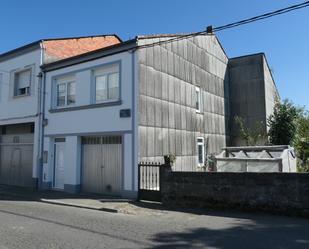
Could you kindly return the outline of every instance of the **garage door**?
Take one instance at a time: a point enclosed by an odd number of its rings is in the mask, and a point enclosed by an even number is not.
[[[118,196],[121,194],[122,170],[122,136],[103,136],[101,137],[84,137],[82,140],[82,184],[82,192],[95,193]]]
[[[16,135],[2,135],[0,138],[0,183],[3,184],[19,186],[28,187],[32,187],[33,185],[32,177],[33,157],[33,142],[34,138],[33,134],[20,134]]]

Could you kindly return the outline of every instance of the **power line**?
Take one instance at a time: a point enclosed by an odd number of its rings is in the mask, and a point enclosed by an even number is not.
[[[298,4],[297,4],[280,9],[250,18],[242,20],[221,26],[213,28],[212,27],[212,26],[207,27],[207,29],[202,31],[183,35],[177,35],[177,37],[165,40],[147,44],[141,45],[136,48],[137,49],[152,47],[156,46],[157,45],[166,44],[185,39],[193,37],[200,35],[212,35],[213,32],[218,32],[223,30],[228,29],[258,21],[269,18],[275,16],[284,14],[293,11],[307,7],[309,7],[309,1],[305,1],[305,2]],[[133,49],[128,49],[123,51],[123,52],[127,51],[131,51]],[[7,71],[1,70],[0,71],[6,72]]]
[[[206,30],[198,32],[188,34],[184,35],[180,35],[175,38],[170,39],[152,43],[139,46],[138,48],[145,48],[163,44],[171,43],[172,42],[182,40],[187,38],[194,37],[200,35],[205,35],[231,28],[247,24],[265,19],[275,16],[284,14],[293,11],[304,8],[309,6],[309,1],[305,1],[305,2],[298,4],[297,4],[280,9],[270,12],[266,13],[246,19],[235,22],[221,26],[213,28],[210,25]]]
[[[260,15],[250,18],[235,22],[225,25],[214,28],[213,31],[220,31],[226,29],[231,28],[250,23],[268,18],[275,16],[280,15],[293,11],[304,8],[309,6],[309,1],[307,1],[302,3],[294,5],[284,8],[270,12]]]

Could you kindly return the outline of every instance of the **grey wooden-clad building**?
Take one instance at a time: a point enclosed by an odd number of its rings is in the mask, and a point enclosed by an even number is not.
[[[204,154],[217,152],[228,143],[229,135],[228,123],[229,119],[229,84],[227,66],[229,60],[215,35],[203,35],[193,37],[138,50],[139,92],[139,160],[144,161],[162,161],[163,154],[176,154],[176,170],[195,170],[197,165],[205,160],[205,156],[198,163],[198,140],[205,145],[203,150]],[[138,45],[149,44],[173,38],[173,35],[167,36],[146,36],[138,37]]]
[[[140,161],[162,161],[162,156],[168,154],[176,154],[175,170],[196,170],[198,166],[202,166],[205,162],[206,155],[212,153],[217,154],[225,146],[244,144],[234,123],[235,115],[242,117],[248,127],[253,128],[255,122],[263,121],[266,129],[266,118],[272,111],[275,97],[278,93],[264,54],[257,54],[235,58],[229,60],[220,43],[215,35],[209,34],[174,41],[140,49],[138,51],[139,93],[138,99],[139,113],[138,129],[139,137],[139,148],[138,155]],[[176,37],[172,35],[154,35],[137,37],[138,46],[159,42]]]

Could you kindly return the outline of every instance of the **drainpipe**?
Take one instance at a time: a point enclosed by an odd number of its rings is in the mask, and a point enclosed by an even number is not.
[[[43,141],[42,138],[42,96],[42,72],[41,72],[36,76],[39,78],[38,85],[38,112],[37,110],[38,116],[38,146],[37,165],[37,177],[38,179],[36,188],[39,189],[41,188],[41,181],[40,170],[42,162],[42,156],[41,145]]]
[[[45,122],[45,105],[46,87],[46,74],[43,72],[41,72],[42,76],[42,94],[41,113],[41,139],[40,158],[39,177],[39,187],[42,188],[43,178],[43,168],[44,160],[43,162],[44,146],[44,138]]]

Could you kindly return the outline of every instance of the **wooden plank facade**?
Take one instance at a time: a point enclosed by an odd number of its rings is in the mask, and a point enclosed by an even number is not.
[[[194,37],[137,50],[138,83],[139,87],[138,105],[139,111],[138,129],[139,145],[138,157],[140,161],[162,162],[164,154],[175,154],[177,158],[174,170],[196,170],[197,162],[197,137],[204,137],[206,153],[217,153],[226,145],[229,138],[229,112],[228,108],[229,97],[227,65],[228,59],[218,41],[214,35],[202,35]],[[147,36],[137,38],[138,46],[173,38],[162,36]],[[196,87],[200,87],[202,104],[201,113],[196,113]]]

